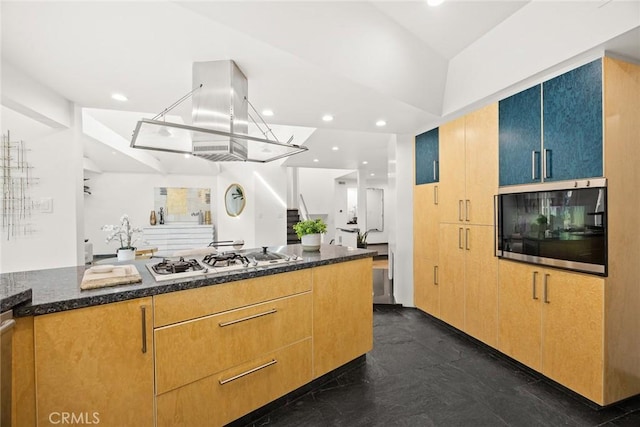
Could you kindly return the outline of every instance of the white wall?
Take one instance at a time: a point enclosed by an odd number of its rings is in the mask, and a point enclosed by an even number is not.
[[[245,240],[245,248],[253,248],[263,246],[278,246],[286,244],[286,222],[287,176],[286,169],[277,162],[263,164],[255,163],[238,163],[221,163],[221,171],[218,177],[217,189],[220,196],[216,202],[218,214],[217,222],[218,240]],[[223,203],[223,197],[227,187],[234,183],[240,184],[245,190],[246,204],[242,213],[237,217],[231,217],[226,214]]]
[[[149,226],[149,216],[154,207],[154,187],[174,187],[211,188],[212,220],[218,240],[245,240],[245,249],[263,246],[274,246],[286,244],[286,173],[285,168],[277,164],[238,163],[222,163],[219,175],[206,176],[117,173],[86,173],[92,194],[85,196],[84,206],[85,214],[85,235],[94,245],[94,254],[114,254],[118,244],[105,242],[106,233],[100,230],[101,226],[107,224],[117,224],[122,214],[127,213],[131,219],[132,225],[140,227]],[[224,205],[224,195],[227,188],[232,183],[240,184],[245,189],[246,205],[242,213],[236,217],[228,217]],[[144,242],[138,242],[139,247]]]
[[[79,110],[68,101],[40,84],[17,72],[8,64],[2,63],[2,115],[0,119],[3,135],[10,131],[12,140],[24,140],[27,148],[27,160],[33,168],[29,173],[38,180],[28,189],[29,195],[34,202],[50,198],[52,209],[48,214],[33,209],[31,217],[24,220],[32,225],[33,232],[26,235],[20,234],[7,240],[4,234],[0,240],[0,273],[81,265],[83,258],[82,210],[77,208],[82,196],[82,141],[78,131],[81,127],[81,116]]]
[[[397,135],[396,148],[396,160],[395,213],[395,237],[390,246],[390,251],[394,251],[394,293],[396,302],[406,306],[414,306],[413,299],[413,151],[414,135]]]
[[[346,207],[346,188],[344,191],[344,196],[341,195],[341,190],[336,188],[335,178],[351,173],[351,170],[335,169],[298,168],[298,187],[300,192],[303,196],[310,215],[314,217],[317,215],[326,215],[327,232],[323,237],[323,243],[329,243],[336,235],[336,227],[344,227],[339,220],[341,214],[338,207],[337,200],[344,198],[344,204]]]
[[[154,187],[163,187],[210,188],[212,202],[220,199],[216,184],[216,176],[197,176],[123,173],[104,173],[98,174],[86,172],[85,177],[90,179],[86,182],[90,187],[91,195],[84,195],[84,235],[93,245],[94,255],[103,254],[114,254],[119,246],[118,242],[105,243],[107,233],[99,229],[105,224],[119,224],[120,217],[124,214],[128,214],[132,225],[136,227],[149,227],[150,212],[154,209]],[[212,212],[212,222],[216,225],[217,206],[215,203]],[[143,246],[144,242],[140,239],[136,246]]]
[[[79,264],[78,248],[82,246],[82,235],[78,232],[77,225],[79,220],[76,208],[78,195],[82,185],[82,158],[73,129],[55,130],[49,135],[35,139],[24,140],[28,150],[26,159],[33,167],[30,172],[37,180],[28,190],[32,200],[37,202],[42,198],[50,198],[52,202],[52,213],[41,213],[36,210],[25,222],[33,224],[33,233],[12,237],[9,241],[4,234],[0,243],[0,271],[4,273],[8,272],[73,266]],[[21,139],[20,134],[11,131],[12,139]]]
[[[443,115],[451,114],[478,103],[511,86],[540,73],[548,73],[552,67],[556,68],[564,62],[572,62],[571,68],[575,68],[577,56],[587,54],[594,58],[602,55],[602,50],[592,48],[640,25],[640,2],[630,1],[599,2],[595,1],[567,2],[532,1],[451,60],[449,64],[443,110]],[[562,23],[562,25],[538,25],[549,20]],[[587,58],[582,58],[579,62],[587,62]],[[512,37],[517,33],[521,37]]]

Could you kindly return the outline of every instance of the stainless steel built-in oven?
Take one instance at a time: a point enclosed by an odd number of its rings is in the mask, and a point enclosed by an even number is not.
[[[607,201],[606,178],[588,180],[550,183],[532,186],[502,187],[496,199],[496,256],[504,258],[602,275],[607,275]]]

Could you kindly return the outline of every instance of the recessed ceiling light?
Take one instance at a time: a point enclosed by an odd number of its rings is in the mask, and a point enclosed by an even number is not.
[[[274,112],[272,110],[268,109],[264,109],[262,112],[263,115],[266,116],[273,116],[274,114]]]
[[[319,159],[313,159],[313,162],[317,162],[315,163],[319,162]]]
[[[116,151],[112,151],[112,153],[111,151],[112,155],[116,155],[117,154]]]
[[[322,117],[322,121],[329,122],[333,120],[333,116],[329,114],[327,114]]]
[[[335,146],[333,147],[332,148],[333,151],[338,151],[339,149],[339,147]]]
[[[375,173],[370,173],[370,176],[375,176]]]
[[[187,153],[185,153],[184,156],[184,158],[188,159],[191,158],[191,155]]]
[[[430,6],[434,7],[439,5],[443,3],[445,1],[443,0],[427,0],[427,4]]]
[[[118,93],[114,93],[111,95],[112,99],[119,101],[123,101],[123,102],[128,100],[128,99],[125,95]]]
[[[368,164],[368,160],[367,162],[366,160],[361,163],[364,165]]]
[[[385,126],[386,125],[386,121],[382,120],[378,120],[376,123],[376,126],[381,127]]]

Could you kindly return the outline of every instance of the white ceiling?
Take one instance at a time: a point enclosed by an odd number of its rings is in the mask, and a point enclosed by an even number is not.
[[[138,156],[133,156],[127,145],[138,118],[154,116],[192,89],[192,62],[233,59],[249,79],[249,100],[260,110],[268,108],[276,112],[268,121],[284,140],[293,134],[295,143],[308,145],[309,152],[289,158],[285,163],[292,166],[361,169],[380,177],[387,174],[387,144],[392,134],[412,134],[440,123],[451,83],[450,65],[514,18],[525,19],[531,14],[531,25],[580,35],[580,19],[539,20],[541,6],[554,14],[554,1],[448,1],[436,8],[428,7],[424,1],[242,1],[42,2],[1,1],[2,60],[82,107],[92,109],[86,113],[113,131],[109,142],[87,137],[85,155],[103,171],[158,172]],[[564,60],[597,45],[615,46],[619,54],[640,60],[640,11],[636,23],[607,33],[623,36],[581,45],[577,41],[557,40]],[[155,157],[163,173],[215,173],[217,167],[204,160],[146,151]],[[613,20],[611,0],[591,0],[587,2],[573,2],[578,12]],[[22,121],[3,107],[3,130]],[[510,65],[526,78],[543,70],[533,67],[529,73],[519,62]],[[130,100],[123,104],[109,98],[112,92],[124,93]],[[184,105],[175,112],[190,122],[190,105]],[[474,102],[496,94],[495,90],[475,96]],[[321,117],[328,112],[336,117],[331,123],[322,122]],[[380,118],[388,123],[383,129],[374,125]],[[509,51],[500,53],[500,45],[493,49],[508,60]],[[571,17],[571,10],[562,10],[563,16]],[[492,63],[476,65],[484,70]]]

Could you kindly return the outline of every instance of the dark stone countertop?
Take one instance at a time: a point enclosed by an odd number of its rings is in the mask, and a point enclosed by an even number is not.
[[[6,276],[1,274],[0,285],[0,313],[10,310],[17,306],[26,302],[31,301],[32,297],[32,290],[30,286],[24,284],[22,280],[16,279],[13,275],[5,280],[2,276]]]
[[[131,261],[122,264],[134,264],[142,277],[142,283],[115,286],[89,290],[81,290],[80,286],[84,273],[88,266],[83,266],[0,274],[0,300],[2,307],[6,305],[14,310],[14,316],[19,317],[45,314],[127,300],[187,289],[213,285],[336,263],[376,256],[376,251],[329,245],[322,245],[320,252],[303,252],[300,244],[268,248],[270,251],[298,255],[303,260],[269,267],[250,268],[229,272],[156,282],[145,265],[159,262],[160,258]],[[14,303],[15,295],[29,292],[26,301],[31,297],[31,302],[24,303],[25,299]],[[241,251],[252,253],[255,249]]]

